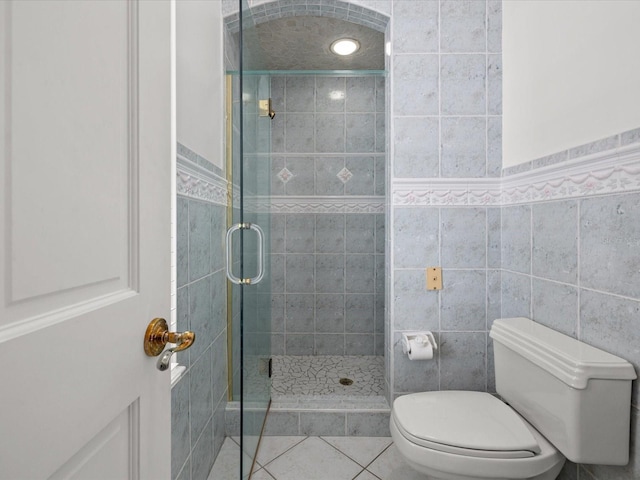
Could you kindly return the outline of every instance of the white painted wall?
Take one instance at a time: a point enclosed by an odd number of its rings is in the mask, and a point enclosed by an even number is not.
[[[590,1],[560,0],[549,1],[531,0],[506,0],[503,4],[503,167],[515,165],[628,130],[640,127],[640,0],[607,0]]]
[[[177,2],[176,8],[177,92],[177,138],[179,142],[222,169],[224,164],[223,152],[224,134],[224,78],[223,55],[223,24],[220,1],[204,0],[183,0]]]

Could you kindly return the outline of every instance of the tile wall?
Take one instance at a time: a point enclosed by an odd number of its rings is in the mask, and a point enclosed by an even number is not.
[[[278,355],[382,355],[384,351],[384,218],[385,81],[381,75],[342,77],[306,75],[272,76],[271,95],[276,114],[271,131],[272,165],[271,176],[272,214],[271,235],[273,308],[272,313],[272,353]]]
[[[516,177],[532,177],[538,172],[555,166],[554,179],[549,185],[563,185],[559,188],[548,187],[547,198],[560,197],[556,200],[535,197],[502,207],[502,264],[501,301],[503,317],[526,316],[552,328],[628,360],[640,373],[640,272],[640,196],[636,166],[640,163],[640,128],[510,169],[506,170],[505,183]],[[568,464],[561,478],[612,479],[622,480],[640,478],[640,439],[638,435],[638,406],[639,382],[635,380],[632,393],[631,463],[624,467]],[[572,165],[582,157],[602,155],[603,160],[589,168],[598,174],[577,173]],[[624,155],[636,160],[625,165]]]
[[[220,177],[221,172],[209,162],[183,146],[178,144],[177,253],[177,319],[179,331],[192,330],[197,332],[197,340],[191,348],[178,354],[178,362],[188,368],[172,389],[172,479],[191,480],[206,479],[224,439],[227,390],[226,278],[224,268],[224,237],[226,230],[226,181]]]
[[[389,400],[401,394],[427,390],[451,389],[486,390],[488,379],[487,347],[489,319],[499,316],[500,278],[500,209],[482,202],[468,202],[448,186],[441,194],[431,195],[440,185],[463,185],[484,180],[495,183],[501,172],[501,1],[428,1],[394,0],[391,4],[391,38],[392,54],[390,60],[391,108],[390,170],[391,196],[388,255],[390,264],[387,375]],[[433,330],[440,347],[431,361],[411,361],[402,352],[401,333],[415,330]],[[425,268],[431,266],[442,266],[444,287],[441,291],[426,291]],[[428,201],[402,194],[403,187],[412,182],[429,197]]]

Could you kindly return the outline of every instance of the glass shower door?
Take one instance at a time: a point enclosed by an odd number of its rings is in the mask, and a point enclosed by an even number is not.
[[[271,160],[270,156],[271,122],[269,102],[270,90],[270,80],[268,76],[255,73],[259,70],[260,46],[255,31],[250,9],[246,0],[240,0],[241,22],[240,44],[241,52],[241,61],[238,84],[241,95],[239,109],[239,150],[233,161],[234,179],[237,179],[237,195],[233,197],[235,229],[231,243],[240,246],[238,270],[240,281],[234,287],[240,312],[239,326],[235,328],[234,348],[239,348],[239,355],[234,355],[240,362],[238,372],[239,388],[234,387],[240,400],[241,448],[242,452],[241,479],[249,478],[270,402],[271,309],[270,253],[270,212],[269,205]]]

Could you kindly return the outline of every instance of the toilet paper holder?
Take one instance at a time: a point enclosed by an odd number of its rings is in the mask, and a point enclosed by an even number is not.
[[[406,354],[412,353],[411,350],[411,343],[419,346],[426,347],[430,344],[434,351],[438,348],[435,339],[434,335],[429,331],[424,332],[408,332],[402,334],[402,343],[403,353]]]

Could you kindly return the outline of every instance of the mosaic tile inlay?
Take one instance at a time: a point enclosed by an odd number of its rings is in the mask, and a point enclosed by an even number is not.
[[[378,396],[384,394],[384,358],[380,356],[295,356],[286,355],[273,357],[272,396],[276,401],[279,397],[297,395],[345,396]],[[354,383],[348,386],[340,384],[340,378],[350,378]]]

